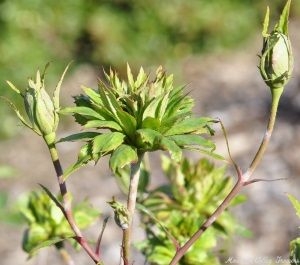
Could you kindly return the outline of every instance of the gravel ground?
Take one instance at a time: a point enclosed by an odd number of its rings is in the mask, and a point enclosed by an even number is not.
[[[300,43],[299,24],[293,23],[291,27],[295,58],[295,69],[293,77],[285,91],[280,106],[275,131],[265,157],[255,173],[255,178],[264,178],[270,180],[285,179],[271,182],[260,182],[246,187],[244,192],[248,197],[248,202],[234,209],[235,214],[242,224],[254,232],[252,238],[233,237],[229,250],[230,254],[224,257],[224,263],[233,263],[242,265],[263,264],[285,264],[288,253],[289,241],[299,235],[299,222],[291,205],[287,199],[287,192],[300,198],[300,148],[300,93],[300,71],[299,67]],[[255,41],[242,50],[215,56],[205,56],[189,58],[182,62],[182,68],[184,81],[197,101],[196,112],[201,115],[217,117],[221,118],[227,130],[231,151],[233,156],[242,169],[246,169],[259,145],[264,132],[270,104],[269,92],[263,83],[256,67],[258,60],[256,55],[260,49],[260,41]],[[46,149],[41,140],[30,132],[22,129],[20,138],[1,142],[0,164],[7,164],[16,168],[16,178],[1,180],[0,191],[8,191],[11,201],[23,193],[38,188],[37,183],[42,183],[55,192],[57,189],[54,174]],[[95,207],[101,209],[105,216],[112,213],[106,202],[113,195],[122,197],[107,167],[107,161],[102,159],[96,169],[91,165],[69,180],[69,188],[79,201],[88,196]],[[20,248],[23,227],[0,223],[0,256],[2,265],[19,264],[35,265],[61,264],[54,250],[42,250],[36,259],[26,261],[26,256]],[[120,233],[112,221],[105,231],[103,251],[106,264],[118,264],[119,241]],[[95,72],[88,66],[83,66],[67,79],[64,90],[66,95],[78,93],[81,84],[93,85],[96,80]],[[67,165],[75,160],[78,144],[59,146],[63,164]],[[217,133],[216,139],[219,152],[226,155],[226,147],[221,133]],[[75,254],[76,264],[92,264],[85,255]],[[66,126],[61,131],[61,136],[68,135],[71,130]],[[141,258],[137,255],[135,264],[142,264]],[[142,232],[138,231],[135,235],[137,239],[142,236]],[[95,229],[87,232],[94,237]],[[71,102],[71,98],[64,101]]]

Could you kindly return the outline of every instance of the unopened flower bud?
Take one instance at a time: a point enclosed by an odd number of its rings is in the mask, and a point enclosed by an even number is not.
[[[117,201],[113,198],[113,200],[107,203],[112,207],[112,208],[114,212],[114,218],[117,225],[123,230],[128,228],[129,226],[129,216],[128,209],[121,203]]]
[[[44,81],[41,77],[39,72],[37,72],[36,82],[30,79],[29,81],[29,85],[25,92],[24,97],[24,101],[27,114],[33,128],[40,134],[45,136],[56,131],[59,117],[55,109],[54,104],[52,100],[46,91],[44,87]]]
[[[293,62],[292,51],[290,42],[289,37],[282,33],[274,31],[268,36],[264,38],[264,43],[260,63],[260,71],[263,78],[266,84],[271,88],[284,87],[289,80],[292,72],[293,66]]]

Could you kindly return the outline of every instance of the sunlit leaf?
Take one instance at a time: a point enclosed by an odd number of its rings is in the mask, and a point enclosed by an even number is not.
[[[123,130],[122,129],[118,123],[114,121],[96,120],[90,120],[83,126],[87,129],[91,128],[108,129],[119,131]]]
[[[99,114],[99,113],[88,107],[83,107],[77,106],[79,107],[67,107],[60,110],[59,113],[64,114],[78,114],[86,116],[92,118],[97,119],[104,120],[104,117]]]
[[[63,178],[65,180],[73,173],[92,160],[92,155],[90,142],[81,147],[78,157],[77,161],[73,164],[71,165],[64,171]]]
[[[147,149],[151,151],[159,148],[161,144],[161,140],[163,137],[163,135],[156,131],[151,129],[146,128],[144,129],[140,129],[136,131],[136,141],[138,145],[141,149],[147,150]]]
[[[173,135],[169,137],[171,139],[176,142],[176,144],[182,147],[189,146],[196,146],[203,147],[211,149],[213,149],[215,148],[215,144],[211,141],[199,135],[188,134],[186,135]]]
[[[104,154],[111,151],[116,149],[116,148],[122,144],[125,137],[125,135],[119,132],[113,132],[111,133],[107,133],[99,135],[95,137],[94,138],[92,142],[92,153],[95,154],[99,154],[97,153]]]
[[[207,128],[204,126],[207,126],[211,121],[211,119],[209,118],[201,117],[199,118],[190,118],[186,119],[174,124],[165,134],[166,135],[177,135],[191,133],[207,133]]]
[[[123,144],[117,148],[113,153],[111,156],[109,163],[111,168],[113,172],[116,172],[118,168],[123,168],[124,166],[137,161],[138,159],[137,153],[135,149],[131,146]]]
[[[163,149],[163,150],[167,150],[170,154],[172,159],[174,159],[176,161],[180,161],[182,156],[182,150],[174,141],[167,138],[167,137],[163,137],[165,138],[162,138],[161,145]]]

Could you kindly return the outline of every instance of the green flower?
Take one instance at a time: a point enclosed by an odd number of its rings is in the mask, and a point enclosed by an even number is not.
[[[142,68],[141,68],[135,80],[128,65],[127,70],[127,80],[120,80],[116,72],[105,73],[106,81],[100,81],[97,90],[85,87],[83,88],[85,95],[75,96],[76,107],[65,108],[60,113],[73,114],[77,122],[87,129],[92,131],[84,132],[69,136],[60,141],[73,141],[82,140],[87,142],[81,149],[77,162],[65,172],[65,177],[92,159],[96,162],[103,156],[110,155],[110,167],[115,173],[121,168],[137,160],[139,154],[152,151],[161,150],[168,151],[173,159],[180,161],[182,154],[182,149],[194,149],[210,153],[215,147],[213,143],[201,135],[212,133],[210,126],[214,121],[210,118],[204,117],[193,117],[191,113],[194,102],[184,91],[184,87],[173,87],[173,75],[167,76],[160,66],[157,70],[152,81]]]
[[[273,31],[269,34],[267,33],[269,24],[269,9],[268,9],[265,17],[263,33],[263,47],[259,66],[262,77],[265,82],[271,89],[280,87],[284,87],[289,80],[291,76],[293,68],[293,61],[292,50],[290,40],[288,34],[288,20],[290,4],[290,1],[288,1],[281,15],[279,22],[275,27]]]
[[[62,76],[55,89],[52,100],[46,91],[44,82],[45,72],[49,64],[47,64],[44,71],[42,75],[41,75],[40,71],[37,71],[35,80],[29,79],[27,88],[23,94],[11,82],[7,81],[10,87],[17,93],[22,96],[26,112],[29,122],[25,120],[16,107],[13,103],[7,100],[16,113],[19,118],[24,125],[31,129],[39,135],[45,137],[54,133],[57,129],[59,121],[58,111],[59,109],[59,97],[60,87],[64,76],[69,66],[67,66]]]

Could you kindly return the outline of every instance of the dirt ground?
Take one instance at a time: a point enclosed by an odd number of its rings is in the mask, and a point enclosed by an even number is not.
[[[234,209],[235,216],[248,228],[253,231],[253,236],[249,238],[235,237],[228,247],[229,252],[224,258],[224,262],[242,265],[261,264],[287,264],[289,241],[300,235],[298,226],[300,222],[287,198],[287,194],[292,194],[300,199],[300,65],[300,40],[299,23],[293,23],[290,28],[295,58],[294,76],[288,85],[281,101],[275,131],[265,157],[255,173],[255,177],[269,180],[282,179],[277,181],[256,183],[245,188],[244,192],[248,197],[248,202]],[[221,118],[226,127],[232,155],[242,169],[246,169],[258,147],[264,133],[270,104],[270,97],[268,89],[261,80],[257,66],[258,60],[257,56],[262,46],[258,40],[235,52],[214,56],[203,56],[188,58],[182,62],[182,72],[187,88],[195,98],[197,103],[195,110],[197,114]],[[17,172],[15,178],[0,180],[0,191],[9,191],[9,200],[13,201],[24,192],[39,188],[37,183],[41,183],[54,191],[58,189],[47,150],[40,139],[24,128],[19,138],[1,142],[0,163],[9,165],[15,168]],[[96,167],[90,166],[70,178],[69,188],[79,200],[89,197],[93,205],[101,210],[104,215],[111,215],[111,211],[106,202],[113,195],[122,198],[107,166],[106,159],[102,159]],[[26,261],[26,256],[20,248],[23,227],[0,223],[0,256],[2,265],[21,264],[34,265],[61,264],[54,250],[44,250],[34,259]],[[81,66],[72,76],[68,76],[64,88],[64,103],[71,103],[69,96],[80,92],[80,84],[95,85],[96,79],[95,71],[88,66]],[[120,241],[120,233],[112,221],[107,227],[104,237],[103,251],[105,264],[118,264],[118,257]],[[68,145],[61,144],[59,148],[64,166],[76,160],[77,144]],[[226,155],[225,141],[221,133],[217,133],[216,139],[219,152]],[[75,254],[76,264],[92,264],[85,255]],[[60,136],[68,135],[71,129],[67,125],[60,129]],[[143,264],[142,258],[137,254],[135,264]],[[136,239],[143,237],[141,231],[137,231]],[[88,232],[93,237],[95,229]],[[154,156],[154,165],[157,158]],[[198,154],[192,154],[196,158]]]

